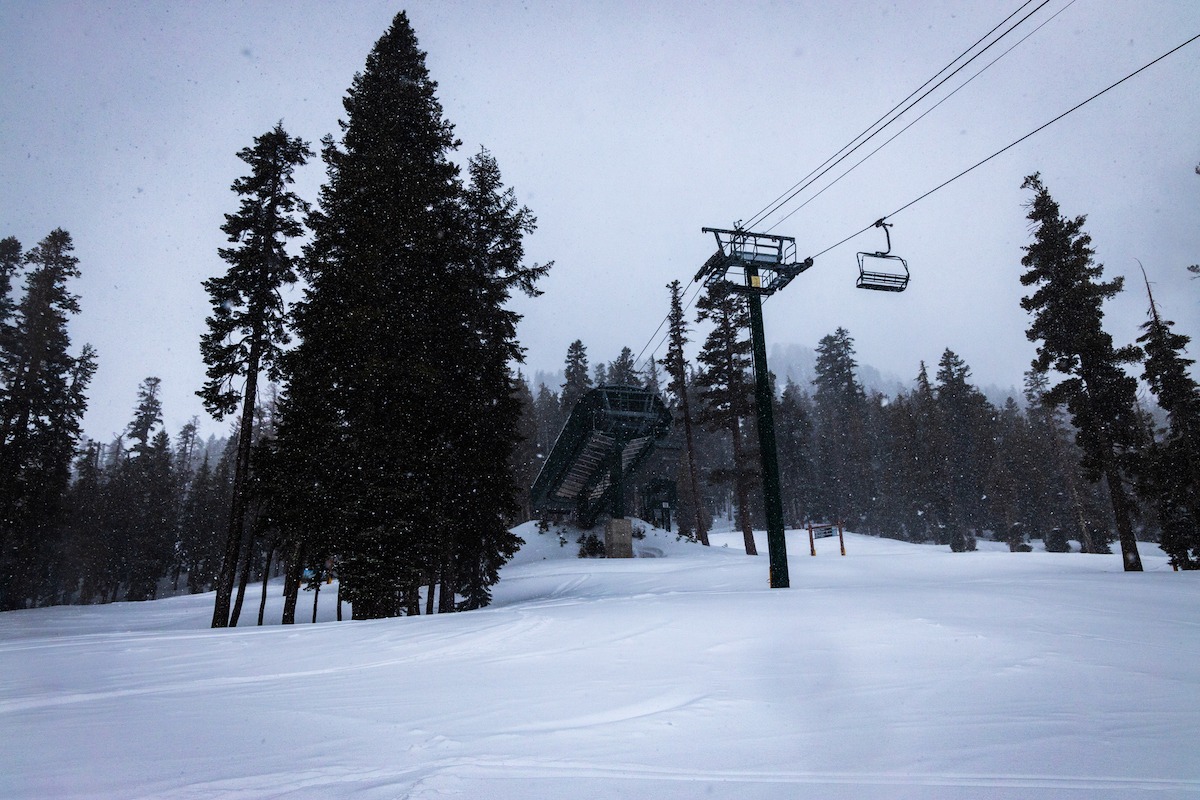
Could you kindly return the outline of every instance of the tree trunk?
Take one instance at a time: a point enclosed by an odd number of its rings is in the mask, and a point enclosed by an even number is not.
[[[440,588],[438,606],[438,614],[454,613],[456,609],[454,589],[457,583],[454,567],[455,540],[451,531],[444,531],[442,539],[441,561],[439,571]]]
[[[685,431],[688,469],[694,515],[694,530],[698,541],[705,546],[709,546],[709,539],[705,524],[699,491],[698,483],[692,422],[686,387],[685,383],[680,378],[680,399]]]
[[[247,502],[246,489],[252,445],[258,371],[261,356],[263,331],[261,319],[255,323],[251,336],[250,352],[248,356],[241,418],[239,427],[237,457],[235,464],[233,492],[227,535],[226,549],[218,577],[212,627],[227,627],[230,623],[230,605],[236,568],[240,558]]]
[[[454,586],[455,582],[452,565],[447,563],[443,568],[440,578],[440,585],[438,609],[438,614],[447,613],[454,613],[456,610]]]
[[[272,538],[267,552],[262,582],[262,590],[257,622],[258,626],[262,626],[264,623],[265,609],[267,600],[268,584],[270,576],[272,563],[276,547],[276,540]]]
[[[1135,535],[1132,528],[1130,502],[1117,467],[1110,462],[1106,468],[1106,477],[1119,536],[1124,568],[1125,571],[1143,571]]]
[[[236,599],[231,612],[229,627],[236,627],[239,619],[250,574],[252,562],[253,541],[254,537],[253,531],[247,531],[247,541],[243,543],[242,549],[243,555],[239,576]]]
[[[408,584],[405,590],[406,613],[410,616],[420,616],[420,608],[419,585],[415,580]]]
[[[434,613],[434,595],[437,583],[436,576],[431,575],[427,590],[426,606],[425,615],[431,615]]]
[[[314,625],[317,621],[318,603],[321,582],[318,579],[315,584],[314,589],[314,599],[312,613],[312,622]]]
[[[288,561],[287,577],[285,581],[285,599],[282,617],[282,624],[294,624],[299,587],[303,566],[304,552],[305,548],[302,543],[298,543],[293,547],[292,556]]]
[[[740,423],[736,422],[731,429],[735,488],[737,507],[737,518],[743,534],[746,555],[758,555],[754,537],[749,505],[749,488],[744,474],[743,463],[744,459],[741,440]]]

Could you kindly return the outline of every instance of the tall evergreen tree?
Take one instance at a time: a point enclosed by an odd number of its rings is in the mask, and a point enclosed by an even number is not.
[[[538,443],[538,423],[534,397],[524,376],[519,372],[513,389],[521,410],[519,426],[519,441],[513,450],[510,460],[510,468],[517,490],[517,504],[519,511],[512,521],[516,523],[527,521],[532,518],[530,490],[540,467]]]
[[[443,573],[443,610],[452,610],[451,584],[463,596],[462,609],[478,608],[490,603],[490,588],[498,579],[498,571],[522,543],[507,528],[519,511],[515,501],[517,490],[510,467],[521,440],[523,378],[512,372],[510,365],[522,363],[525,355],[515,335],[519,316],[506,306],[514,290],[532,297],[540,295],[535,283],[548,272],[552,264],[525,266],[523,238],[536,229],[536,220],[529,208],[518,205],[513,189],[504,187],[496,160],[484,149],[468,163],[469,180],[462,199],[465,229],[461,239],[464,250],[461,259],[462,284],[457,301],[461,316],[460,350],[475,360],[459,362],[451,372],[450,396],[466,417],[457,431],[466,435],[459,449],[460,457],[446,463],[447,473],[464,487],[461,503],[452,505],[462,516],[459,524],[445,535],[458,537],[452,573]]]
[[[776,428],[778,443],[781,491],[785,513],[793,525],[801,525],[812,517],[811,513],[813,484],[811,447],[812,423],[811,400],[795,382],[789,378],[779,399],[776,416]]]
[[[560,400],[564,422],[582,395],[594,386],[589,370],[589,366],[586,348],[581,340],[576,340],[568,346],[565,363],[565,381],[561,388]]]
[[[948,483],[946,489],[950,496],[949,534],[952,548],[958,550],[974,549],[975,534],[983,527],[985,521],[983,497],[987,497],[986,479],[991,471],[994,452],[992,422],[996,411],[980,391],[968,382],[970,370],[967,364],[948,347],[943,353],[936,376],[936,402],[943,422],[947,447],[943,454],[946,461],[944,473]]]
[[[865,392],[856,375],[857,363],[854,358],[853,339],[846,329],[840,327],[832,334],[822,337],[817,347],[814,405],[815,412],[816,452],[820,472],[817,482],[821,488],[819,509],[831,520],[857,526],[867,512],[869,499],[872,495],[868,442],[866,434],[867,402]]]
[[[230,188],[240,197],[238,212],[228,215],[222,229],[234,247],[220,248],[219,255],[230,266],[225,274],[203,282],[214,308],[207,320],[208,330],[201,336],[200,351],[208,368],[206,385],[198,392],[208,410],[219,420],[241,408],[233,497],[230,509],[227,542],[218,581],[212,626],[225,627],[230,623],[230,599],[244,535],[250,458],[254,439],[254,413],[259,375],[265,369],[274,378],[282,346],[288,343],[281,287],[295,283],[297,257],[286,252],[287,241],[304,233],[297,215],[307,210],[307,203],[290,190],[295,169],[313,155],[306,142],[288,135],[280,123],[237,154],[251,168],[251,174],[237,179]]]
[[[999,409],[992,427],[994,451],[990,469],[984,478],[985,496],[991,511],[989,525],[1014,553],[1024,547],[1027,523],[1032,518],[1026,511],[1029,505],[1021,488],[1037,478],[1027,467],[1029,433],[1025,418],[1014,398],[1008,397],[1003,407]]]
[[[542,463],[551,450],[564,423],[562,412],[562,406],[557,395],[543,383],[539,387],[534,403],[534,409],[536,420],[537,437],[536,441],[539,463]]]
[[[921,361],[919,367],[915,390],[912,395],[912,437],[909,443],[911,460],[907,465],[907,478],[913,488],[911,513],[913,529],[910,538],[915,541],[931,540],[944,544],[948,542],[949,523],[951,515],[950,495],[946,488],[948,482],[946,453],[949,449],[948,432],[940,411],[925,362]]]
[[[924,497],[919,479],[920,463],[919,459],[921,438],[917,431],[917,404],[914,394],[901,392],[878,412],[886,431],[882,443],[877,481],[877,493],[884,500],[873,520],[882,535],[912,541],[922,541],[928,536],[925,514],[921,506]]]
[[[281,405],[276,461],[281,472],[281,523],[308,560],[337,554],[341,589],[358,619],[419,612],[418,588],[436,575],[442,584],[442,610],[453,609],[455,592],[464,593],[466,606],[482,605],[499,566],[520,542],[502,527],[514,504],[508,462],[517,439],[520,410],[508,365],[522,356],[514,335],[517,316],[503,307],[512,289],[535,293],[533,284],[546,267],[523,267],[522,237],[534,228],[533,216],[502,187],[495,161],[485,152],[470,161],[471,186],[464,188],[449,153],[459,145],[441,107],[408,18],[402,11],[372,50],[346,96],[341,142],[325,137],[322,150],[328,176],[310,223],[314,238],[306,250],[305,270],[309,286],[294,315],[301,342],[285,359],[288,386]]]
[[[158,430],[147,445],[128,465],[129,479],[132,485],[134,504],[129,510],[134,523],[133,536],[129,546],[130,557],[129,584],[126,595],[127,600],[153,600],[157,595],[159,581],[167,576],[174,557],[178,533],[177,483],[173,471],[169,435],[163,430]]]
[[[707,526],[702,506],[699,485],[699,472],[688,387],[688,366],[684,349],[688,341],[688,328],[683,306],[681,285],[677,279],[666,286],[670,292],[670,303],[668,317],[667,353],[661,361],[669,378],[667,389],[674,400],[673,404],[683,423],[685,440],[686,478],[683,505],[692,511],[692,530],[697,540],[705,546],[709,545]]]
[[[223,504],[219,504],[219,495],[214,482],[209,456],[206,452],[191,481],[180,515],[180,560],[183,571],[187,573],[187,590],[193,594],[205,591],[215,579],[219,568],[222,538],[227,520]]]
[[[151,447],[151,440],[163,421],[161,399],[159,395],[161,387],[161,379],[153,375],[143,380],[138,389],[137,398],[133,419],[127,427],[125,433],[132,442],[131,451],[138,456],[143,455]]]
[[[78,356],[71,356],[67,319],[79,311],[78,297],[69,291],[66,283],[80,274],[70,234],[57,228],[23,257],[29,267],[23,300],[18,304],[4,349],[0,349],[0,386],[4,387],[0,405],[0,610],[39,602],[38,595],[44,585],[45,569],[54,547],[56,517],[68,486],[71,463],[80,434],[80,423],[87,406],[86,390],[96,366],[94,350],[86,344]],[[10,277],[14,240],[7,240],[3,247],[4,265],[0,266]]]
[[[112,478],[124,499],[125,533],[119,546],[123,554],[123,578],[126,600],[135,601],[153,599],[157,594],[158,581],[165,576],[172,560],[177,539],[177,488],[172,467],[172,456],[169,437],[162,428],[161,379],[148,376],[139,387],[133,418],[125,431],[131,444],[127,455]]]
[[[1022,285],[1037,287],[1032,294],[1022,299],[1022,307],[1034,317],[1026,336],[1030,341],[1039,343],[1033,368],[1043,372],[1051,368],[1067,377],[1048,391],[1045,399],[1055,405],[1065,405],[1071,414],[1086,476],[1093,481],[1106,480],[1126,571],[1140,571],[1142,567],[1133,528],[1134,503],[1127,487],[1132,463],[1142,436],[1136,408],[1136,380],[1124,372],[1122,365],[1139,361],[1140,351],[1135,345],[1115,348],[1111,337],[1102,327],[1104,301],[1122,291],[1123,278],[1102,282],[1103,266],[1094,263],[1090,237],[1083,230],[1085,217],[1066,218],[1036,173],[1027,177],[1021,187],[1035,192],[1026,217],[1035,225],[1033,244],[1024,247]]]
[[[1079,541],[1084,552],[1098,549],[1093,539],[1102,539],[1101,530],[1105,527],[1107,518],[1081,473],[1078,445],[1072,440],[1060,409],[1048,401],[1049,377],[1045,372],[1032,369],[1025,374],[1025,396],[1034,449],[1033,461],[1039,478],[1026,487],[1026,495],[1035,499],[1038,512],[1037,525],[1042,532],[1046,550],[1054,552],[1067,552],[1071,537]]]
[[[635,373],[637,376],[635,385],[639,385],[657,395],[661,393],[661,381],[657,362],[653,355],[645,361],[642,370]]]
[[[716,283],[697,302],[697,321],[710,320],[713,326],[697,359],[703,366],[697,380],[700,391],[701,409],[697,420],[710,429],[728,434],[732,458],[730,466],[711,471],[712,480],[732,485],[737,507],[738,525],[742,531],[747,555],[757,555],[751,513],[751,491],[756,481],[755,454],[747,434],[753,409],[753,394],[751,342],[741,334],[749,325],[749,313],[743,298],[729,290],[724,283]]]
[[[65,585],[63,602],[87,603],[92,601],[102,580],[105,559],[104,542],[101,537],[104,478],[101,461],[103,447],[97,442],[88,440],[83,443],[74,466],[75,478],[66,497],[65,531],[67,557],[73,566],[69,585]]]
[[[642,381],[637,368],[631,348],[623,347],[620,352],[617,359],[610,363],[607,370],[606,382],[613,385],[642,386]]]
[[[1143,376],[1167,416],[1168,425],[1164,438],[1150,449],[1144,485],[1156,507],[1162,529],[1162,549],[1170,556],[1173,567],[1185,569],[1200,569],[1200,387],[1188,372],[1194,361],[1183,355],[1190,338],[1173,330],[1174,323],[1161,317],[1147,278],[1146,285],[1149,304],[1149,319],[1142,326],[1143,334],[1138,340],[1144,348],[1146,356]]]
[[[17,306],[12,297],[13,280],[20,271],[23,259],[22,247],[18,239],[10,236],[0,240],[0,358],[10,353],[14,343],[13,337],[15,332],[12,325],[13,316]],[[0,384],[0,403],[3,403],[7,388],[7,384]]]

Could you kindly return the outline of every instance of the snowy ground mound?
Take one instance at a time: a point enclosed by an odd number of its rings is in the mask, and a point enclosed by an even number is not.
[[[844,559],[833,540],[821,540],[812,559],[804,531],[788,532],[792,589],[768,590],[766,556],[746,557],[739,534],[718,533],[708,549],[648,528],[633,560],[578,559],[577,531],[539,533],[531,523],[518,530],[527,543],[504,571],[491,608],[471,613],[367,622],[209,631],[212,595],[101,607],[44,609],[0,615],[0,798],[656,798],[1036,798],[1197,797],[1200,793],[1200,623],[1200,574],[1171,572],[1158,548],[1143,544],[1144,574],[1123,574],[1119,556],[1011,552],[984,543],[974,554],[848,534]],[[333,620],[335,591],[324,591],[318,618]],[[271,586],[267,619],[278,622],[278,586]],[[242,623],[257,616],[257,589],[248,597]]]

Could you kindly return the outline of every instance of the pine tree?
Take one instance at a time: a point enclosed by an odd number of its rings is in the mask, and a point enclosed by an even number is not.
[[[950,497],[947,491],[947,433],[925,362],[921,360],[914,390],[896,409],[901,429],[893,434],[894,461],[897,481],[904,506],[901,516],[904,521],[906,538],[911,541],[934,541],[945,545],[949,540]]]
[[[688,329],[682,301],[682,290],[679,280],[674,280],[667,287],[670,292],[670,304],[668,316],[668,328],[667,353],[661,361],[669,376],[668,392],[674,399],[674,405],[683,422],[685,439],[686,481],[682,484],[686,490],[681,494],[683,505],[691,511],[691,525],[694,537],[705,546],[709,546],[708,532],[699,489],[699,477],[693,421],[688,388],[688,367],[684,349],[688,341]]]
[[[227,514],[221,513],[227,509],[210,465],[209,455],[205,453],[191,481],[181,513],[180,531],[182,569],[187,573],[187,586],[189,593],[199,593],[207,590],[216,579],[219,568]]]
[[[1161,317],[1147,278],[1146,286],[1149,303],[1149,320],[1142,325],[1143,335],[1138,339],[1146,353],[1143,376],[1167,416],[1168,424],[1165,437],[1150,448],[1143,490],[1155,503],[1162,528],[1161,548],[1170,556],[1173,567],[1185,569],[1200,569],[1200,387],[1188,372],[1194,361],[1183,356],[1190,338],[1172,330],[1174,323]]]
[[[462,455],[444,465],[449,475],[468,488],[456,510],[463,514],[455,530],[445,535],[458,538],[452,573],[443,574],[443,610],[452,610],[451,584],[463,598],[461,609],[477,609],[490,603],[490,588],[498,579],[498,571],[522,543],[507,527],[519,512],[515,500],[517,490],[510,467],[521,441],[524,379],[512,372],[509,365],[522,363],[525,355],[516,338],[517,314],[506,307],[514,289],[536,298],[536,282],[547,273],[552,264],[525,266],[523,238],[536,229],[536,220],[529,208],[517,204],[513,189],[504,187],[498,165],[490,153],[484,149],[468,163],[469,181],[462,198],[465,223],[461,299],[462,327],[461,352],[472,355],[474,362],[457,360],[452,387],[453,400],[467,415],[457,430],[465,437],[459,450]]]
[[[1027,462],[1029,435],[1026,421],[1014,398],[1009,397],[996,416],[993,435],[994,455],[989,471],[984,478],[985,491],[991,511],[989,525],[1009,547],[1011,553],[1025,548],[1025,533],[1029,516],[1024,512],[1026,505],[1021,487],[1028,484],[1034,476],[1029,472]]]
[[[520,407],[519,441],[513,450],[509,468],[517,488],[517,503],[519,511],[512,521],[514,524],[526,521],[532,518],[530,489],[537,475],[540,465],[538,445],[538,424],[534,397],[524,376],[518,372],[513,392]]]
[[[165,576],[174,555],[177,517],[175,503],[177,496],[169,437],[162,428],[162,405],[159,396],[161,381],[156,377],[147,377],[140,386],[133,419],[125,431],[131,443],[128,460],[124,464],[118,480],[125,482],[129,531],[124,547],[126,553],[125,564],[126,600],[135,601],[152,599],[156,596],[158,580]]]
[[[918,542],[931,538],[928,504],[930,494],[927,490],[925,477],[929,464],[924,457],[924,448],[928,443],[923,433],[919,432],[918,419],[921,415],[923,402],[918,392],[908,393],[901,392],[882,409],[881,418],[886,421],[886,434],[878,477],[878,493],[885,498],[885,506],[880,509],[878,522],[883,535]],[[921,373],[928,389],[927,376],[922,362]]]
[[[1059,409],[1048,401],[1049,377],[1045,372],[1032,369],[1025,374],[1025,395],[1031,432],[1035,448],[1033,458],[1038,478],[1027,487],[1028,494],[1037,498],[1038,526],[1042,530],[1047,551],[1067,553],[1072,536],[1079,541],[1085,553],[1097,548],[1092,539],[1099,538],[1105,516],[1096,501],[1094,492],[1088,490],[1081,473],[1078,445],[1072,441]]]
[[[156,599],[159,581],[168,576],[178,538],[177,482],[172,467],[170,438],[166,431],[160,430],[153,435],[148,447],[130,463],[134,485],[136,505],[129,510],[136,520],[132,550],[130,581],[126,596],[127,600]]]
[[[54,556],[57,517],[69,482],[70,467],[80,435],[80,423],[87,406],[86,390],[96,367],[94,350],[86,344],[77,357],[69,354],[68,318],[79,311],[78,297],[69,291],[66,283],[80,274],[70,234],[57,228],[23,257],[30,268],[26,276],[25,293],[5,334],[11,337],[0,352],[0,384],[4,391],[0,408],[0,610],[40,602],[48,561]],[[11,278],[15,240],[4,240],[2,271]]]
[[[658,362],[652,357],[645,361],[642,370],[636,373],[637,376],[635,385],[639,385],[656,395],[661,394],[661,381],[658,369]]]
[[[816,449],[820,472],[817,482],[821,489],[818,509],[830,520],[856,525],[863,520],[872,492],[866,425],[867,407],[866,395],[856,376],[857,363],[854,358],[853,340],[846,329],[840,327],[832,334],[822,337],[817,346],[816,376],[812,382],[816,388],[814,395]]]
[[[150,376],[143,380],[138,389],[137,402],[132,420],[126,429],[125,434],[133,443],[130,449],[137,457],[143,455],[149,450],[156,428],[162,425],[162,405],[159,393],[161,386],[161,378]]]
[[[1026,336],[1030,341],[1039,343],[1033,368],[1042,372],[1052,368],[1067,377],[1046,393],[1048,403],[1067,406],[1076,430],[1086,477],[1092,481],[1106,480],[1126,571],[1142,570],[1132,523],[1135,507],[1126,485],[1142,436],[1136,409],[1136,380],[1124,372],[1121,365],[1139,361],[1140,351],[1135,345],[1115,349],[1112,338],[1102,327],[1102,302],[1122,291],[1123,278],[1102,282],[1103,266],[1094,263],[1090,236],[1083,232],[1085,217],[1064,218],[1037,173],[1027,177],[1021,187],[1034,191],[1027,218],[1036,225],[1033,244],[1024,247],[1022,286],[1036,286],[1034,293],[1022,299],[1022,307],[1034,317]]]
[[[127,571],[133,527],[129,511],[134,501],[125,473],[128,459],[122,435],[108,445],[101,448],[97,454],[97,466],[101,473],[101,487],[97,513],[98,521],[93,531],[93,540],[89,551],[96,568],[93,573],[94,581],[89,592],[83,594],[87,602],[109,603],[121,598],[121,587],[127,584]]]
[[[610,363],[607,370],[606,382],[611,385],[635,386],[642,387],[642,381],[637,369],[633,353],[630,347],[622,347],[617,359]]]
[[[969,383],[970,368],[958,355],[948,348],[943,353],[936,376],[936,403],[945,426],[945,449],[947,487],[951,500],[949,518],[951,545],[955,550],[974,550],[975,532],[984,527],[983,499],[986,495],[985,480],[991,470],[994,452],[992,422],[996,411],[978,389]]]
[[[13,315],[17,309],[12,297],[13,280],[20,271],[23,258],[22,248],[19,240],[14,237],[6,237],[0,241],[0,357],[7,359],[14,345]],[[9,387],[5,384],[0,384],[0,402],[2,402]]]
[[[337,554],[341,589],[358,619],[419,613],[418,590],[436,575],[442,585],[441,609],[452,610],[456,591],[465,590],[467,606],[484,604],[499,566],[519,543],[502,525],[512,510],[513,487],[508,462],[517,439],[520,410],[508,365],[522,356],[514,335],[517,316],[503,307],[512,289],[534,293],[533,284],[546,267],[523,267],[522,237],[533,228],[534,219],[501,185],[495,162],[486,151],[470,161],[471,186],[464,189],[449,153],[459,145],[443,112],[408,18],[402,11],[376,44],[346,96],[341,142],[325,137],[322,150],[328,177],[310,222],[314,238],[304,253],[308,289],[295,311],[295,328],[302,342],[286,356],[287,391],[281,403],[278,443],[273,456],[280,478],[275,483],[281,524],[292,547],[291,566]]]
[[[543,383],[539,387],[534,406],[537,427],[536,440],[539,463],[543,462],[550,452],[564,423],[562,412],[562,406],[557,395]]]
[[[69,585],[64,585],[64,595],[60,602],[91,603],[101,582],[105,558],[103,541],[100,537],[103,519],[103,473],[101,465],[102,447],[98,442],[88,440],[83,443],[74,466],[75,477],[64,501],[66,511],[65,516],[66,557],[72,568]]]
[[[218,250],[230,267],[224,275],[203,282],[214,306],[199,344],[209,377],[199,394],[208,410],[219,420],[241,408],[238,449],[225,555],[219,575],[212,625],[221,628],[230,624],[230,595],[242,547],[247,501],[246,491],[254,436],[254,415],[259,374],[264,368],[274,377],[282,346],[288,343],[281,287],[295,283],[297,258],[286,251],[286,242],[304,232],[296,215],[307,210],[307,204],[289,189],[295,168],[305,163],[312,153],[306,142],[288,135],[280,122],[270,131],[254,139],[254,146],[242,149],[237,156],[251,167],[251,174],[237,179],[230,188],[241,198],[238,213],[227,215],[222,230],[234,246]],[[240,394],[234,382],[245,379]]]
[[[568,346],[565,363],[565,381],[561,388],[560,401],[564,422],[581,396],[594,386],[590,375],[586,348],[581,340],[576,340]]]
[[[174,462],[177,473],[181,479],[181,491],[186,492],[191,479],[199,465],[199,459],[202,457],[198,432],[199,418],[194,416],[182,426],[179,433],[176,437],[176,444]]]
[[[811,446],[812,428],[811,400],[795,382],[789,378],[778,401],[776,419],[781,489],[784,510],[793,525],[800,526],[812,517],[810,510],[812,501],[813,483]]]
[[[697,381],[700,391],[701,408],[697,420],[711,430],[728,433],[733,463],[727,468],[713,470],[710,474],[715,481],[732,485],[737,506],[738,524],[743,533],[747,555],[757,555],[751,513],[751,491],[755,482],[755,453],[747,441],[753,441],[753,435],[746,436],[753,407],[753,384],[750,372],[752,365],[750,341],[741,337],[749,324],[749,313],[742,297],[729,290],[724,283],[716,283],[697,302],[697,321],[710,320],[713,326],[697,359],[703,366]]]

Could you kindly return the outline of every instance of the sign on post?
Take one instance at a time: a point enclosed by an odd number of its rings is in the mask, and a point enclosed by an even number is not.
[[[815,546],[815,539],[830,538],[834,535],[835,528],[839,541],[841,556],[846,556],[842,524],[840,522],[836,523],[814,523],[810,522],[807,527],[809,535],[811,556],[815,557],[817,554]]]

